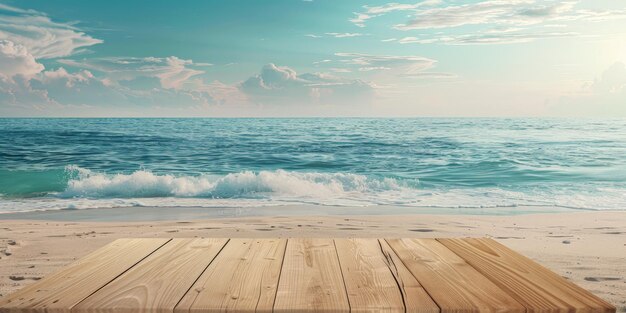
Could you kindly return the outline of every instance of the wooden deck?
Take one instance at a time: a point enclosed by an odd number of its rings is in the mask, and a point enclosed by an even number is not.
[[[515,312],[584,313],[615,312],[615,307],[547,269],[491,239],[233,239],[208,238],[204,239],[120,239],[94,252],[68,267],[0,300],[0,313],[30,313],[97,312],[106,313],[155,312],[410,312],[430,313]]]

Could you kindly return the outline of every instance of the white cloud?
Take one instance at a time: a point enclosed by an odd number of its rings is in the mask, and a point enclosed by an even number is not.
[[[458,75],[453,73],[437,72],[417,72],[419,73],[414,73],[399,75],[402,77],[420,79],[445,79],[456,78],[460,77]]]
[[[79,108],[84,115],[89,115],[90,109],[106,113],[103,109],[108,108],[115,110],[138,109],[142,107],[165,108],[201,108],[209,105],[224,103],[241,99],[235,93],[241,94],[235,86],[228,86],[217,82],[207,83],[195,76],[204,72],[191,67],[208,66],[204,63],[196,64],[190,60],[186,60],[175,57],[159,58],[103,58],[77,61],[65,59],[57,61],[63,64],[79,68],[79,70],[71,72],[62,67],[47,71],[27,52],[26,48],[7,41],[0,41],[0,69],[4,76],[0,81],[0,113],[15,115],[32,115],[34,111],[43,114],[61,115],[76,114],[74,110]]]
[[[324,33],[327,35],[337,38],[356,37],[363,36],[363,34],[359,33],[340,33],[332,32],[330,33]]]
[[[330,71],[337,73],[351,73],[352,71],[350,69],[342,68],[329,68]]]
[[[463,25],[492,24],[529,25],[540,23],[551,20],[576,17],[579,13],[573,11],[576,2],[572,1],[567,1],[558,3],[538,4],[533,0],[512,0],[508,1],[496,0],[489,0],[476,3],[434,8],[423,10],[415,10],[414,14],[408,22],[394,26],[396,29],[403,30],[458,27]],[[565,15],[572,13],[576,15]]]
[[[82,70],[70,72],[63,68],[59,68],[55,70],[40,72],[28,80],[0,81],[0,113],[7,115],[37,115],[41,114],[58,116],[69,115],[92,115],[96,113],[107,115],[107,112],[116,112],[135,111],[143,109],[155,110],[162,109],[182,110],[193,108],[201,108],[218,103],[207,90],[186,90],[168,89],[161,87],[158,78],[153,77],[144,82],[141,86],[127,85],[104,78],[96,77],[90,70]]]
[[[367,14],[361,13],[357,13],[355,12],[356,17],[348,20],[356,25],[356,26],[361,27],[365,27],[365,22],[374,16]]]
[[[431,79],[450,78],[457,77],[456,74],[435,72],[430,71],[436,66],[437,61],[426,57],[415,55],[376,55],[360,53],[352,53],[340,52],[335,54],[335,60],[327,59],[312,63],[318,67],[323,68],[327,71],[338,73],[347,73],[360,72],[362,77],[374,78],[378,83],[379,90],[383,85],[381,83],[386,81],[388,84],[395,85],[402,82],[396,78],[416,78]]]
[[[330,59],[326,59],[322,60],[314,62],[312,63],[316,65],[325,63],[332,62],[332,60]]]
[[[164,58],[148,57],[143,58],[125,57],[103,58],[95,58],[79,60],[62,59],[57,62],[67,65],[106,73],[107,78],[114,80],[132,80],[141,77],[155,77],[160,81],[161,87],[168,89],[185,89],[185,84],[189,82],[190,78],[205,73],[201,70],[195,68],[199,66],[207,66],[207,63],[196,64],[191,60],[180,59],[174,56]]]
[[[487,31],[474,34],[458,35],[448,35],[431,38],[405,37],[396,41],[401,44],[410,44],[414,43],[423,44],[429,44],[434,43],[452,45],[468,45],[491,44],[505,44],[531,42],[538,39],[551,38],[559,38],[579,36],[579,33],[571,32],[545,32],[537,33],[513,32],[501,32]]]
[[[596,79],[591,82],[586,84],[579,90],[574,91],[557,99],[549,99],[551,114],[565,116],[594,116],[617,117],[626,117],[626,65],[621,62],[616,62],[608,68]]]
[[[624,93],[626,96],[626,65],[621,62],[616,62],[602,73],[602,74],[599,78],[595,80],[591,86],[592,91],[596,93],[606,93],[615,94]],[[624,104],[626,107],[626,97],[624,97]]]
[[[26,47],[29,52],[36,58],[54,58],[68,56],[73,54],[83,48],[102,43],[102,40],[94,38],[86,34],[75,26],[69,23],[62,23],[53,21],[43,13],[33,10],[26,10],[5,5],[0,5],[0,39],[8,40]]]
[[[26,47],[7,40],[0,40],[0,78],[11,79],[17,75],[29,78],[44,70],[44,66],[36,61],[34,57],[29,52]]]
[[[366,21],[372,18],[385,14],[396,11],[412,11],[417,9],[421,7],[425,7],[437,5],[443,2],[440,0],[426,0],[421,2],[412,4],[388,3],[384,5],[380,6],[364,6],[365,11],[360,13],[353,13],[357,16],[349,20],[349,21],[360,27],[365,27]]]
[[[438,61],[420,56],[405,56],[383,55],[374,55],[358,53],[336,53],[335,55],[341,58],[343,63],[355,66],[361,71],[382,70],[392,70],[401,73],[416,73],[433,67]]]
[[[366,34],[358,33],[352,33],[346,32],[342,33],[336,32],[328,32],[323,35],[309,34],[305,35],[306,37],[317,38],[322,38],[326,36],[328,37],[341,38],[347,38],[364,36]]]
[[[361,80],[346,79],[323,73],[313,73],[297,74],[292,68],[270,64],[266,64],[259,74],[251,77],[240,84],[239,88],[244,93],[254,102],[266,104],[291,104],[295,105],[311,103],[332,104],[342,104],[357,101],[369,101],[374,95],[375,85]]]
[[[42,82],[50,82],[60,80],[64,80],[66,88],[72,88],[78,84],[87,82],[95,78],[92,73],[86,70],[79,71],[75,73],[71,73],[67,72],[68,71],[61,67],[55,70],[47,71],[43,72],[41,77],[38,78]]]
[[[200,79],[194,79],[189,83],[190,90],[194,90],[198,92],[202,92],[210,96],[214,103],[219,104],[227,104],[231,105],[238,104],[244,104],[247,100],[246,96],[240,90],[238,85],[226,84],[216,80],[212,82],[207,83]]]
[[[567,37],[581,35],[574,32],[552,32],[548,28],[561,27],[566,27],[574,21],[582,21],[595,22],[626,18],[626,9],[602,10],[576,9],[579,1],[514,0],[487,0],[474,3],[462,4],[445,4],[439,1],[410,4],[391,3],[375,7],[366,7],[364,12],[354,13],[358,16],[350,21],[360,26],[365,26],[365,22],[373,17],[396,11],[410,11],[409,21],[395,24],[393,28],[404,31],[432,29],[455,30],[449,34],[441,33],[430,35],[422,35],[421,37],[409,36],[397,40],[389,39],[384,41],[404,43],[414,43],[427,44],[431,43],[448,44],[495,44],[527,42],[542,38],[555,37]],[[462,32],[466,29],[460,27],[476,25],[471,31]],[[508,34],[502,34],[501,29],[509,29]],[[492,30],[483,30],[489,26]]]

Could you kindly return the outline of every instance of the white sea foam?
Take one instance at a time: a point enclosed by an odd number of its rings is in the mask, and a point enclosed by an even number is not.
[[[130,174],[104,174],[76,167],[72,167],[67,169],[75,173],[75,178],[69,180],[66,190],[57,195],[62,198],[84,197],[105,198],[193,197],[206,198],[255,198],[271,196],[287,196],[311,198],[329,197],[334,198],[363,193],[375,193],[389,191],[400,191],[405,188],[397,181],[391,178],[375,179],[361,175],[345,173],[311,173],[291,172],[282,170],[253,172],[247,171],[220,176],[214,175],[188,176],[176,176],[168,174],[161,175],[143,170],[136,171]]]
[[[0,213],[23,211],[148,206],[163,207],[244,208],[301,204],[333,206],[368,206],[385,205],[409,207],[481,209],[479,208],[510,208],[513,213],[516,207],[561,207],[581,209],[623,209],[626,205],[626,194],[623,188],[604,188],[600,190],[590,188],[552,187],[516,190],[494,187],[450,188],[419,188],[418,182],[343,173],[296,172],[283,170],[254,172],[248,171],[223,175],[185,175],[159,174],[144,170],[139,170],[129,174],[110,174],[93,171],[70,165],[66,170],[69,177],[65,190],[44,197],[26,198],[0,198]]]

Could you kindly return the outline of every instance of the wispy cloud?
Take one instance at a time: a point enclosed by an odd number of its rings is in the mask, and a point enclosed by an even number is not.
[[[392,12],[397,11],[413,11],[421,7],[425,7],[437,5],[443,2],[440,0],[426,0],[421,2],[412,4],[388,3],[384,5],[380,6],[364,6],[364,12],[354,13],[355,17],[349,19],[349,21],[360,27],[365,27],[365,24],[369,19]]]
[[[331,33],[326,33],[326,35],[331,36],[337,38],[356,37],[362,36],[365,34],[359,33],[345,33],[329,32]]]
[[[439,72],[417,72],[419,73],[403,74],[399,76],[407,78],[424,79],[443,79],[456,78],[460,77],[458,75],[453,73]]]
[[[406,56],[384,55],[376,55],[357,53],[335,53],[336,56],[340,57],[342,62],[349,65],[356,66],[361,71],[384,70],[393,70],[400,71],[404,73],[413,73],[425,70],[433,67],[437,61],[420,56]]]
[[[467,4],[444,5],[443,1],[434,0],[410,4],[390,3],[380,6],[364,6],[365,11],[353,13],[357,16],[349,20],[358,26],[363,27],[368,19],[397,11],[410,11],[410,18],[407,22],[396,24],[394,28],[401,30],[441,28],[448,28],[466,25],[490,24],[530,25],[550,21],[588,20],[595,21],[626,17],[626,10],[602,10],[574,9],[579,1],[569,1],[551,2],[531,0],[490,0]]]
[[[358,26],[365,26],[365,22],[370,18],[396,11],[406,11],[410,12],[408,21],[393,25],[394,29],[405,31],[439,29],[443,32],[434,35],[408,36],[398,39],[393,38],[382,40],[386,42],[411,43],[427,44],[431,43],[446,44],[502,44],[527,42],[543,38],[569,37],[580,35],[574,32],[554,32],[553,28],[565,28],[574,21],[598,22],[615,19],[626,19],[626,9],[600,10],[578,9],[579,1],[570,1],[504,0],[487,0],[474,3],[464,4],[447,4],[440,1],[426,1],[414,4],[404,4],[392,3],[375,7],[365,7],[364,12],[355,13],[358,17],[350,20]],[[481,28],[462,28],[465,26],[481,26]]]
[[[369,101],[374,95],[375,85],[358,79],[349,79],[323,73],[309,73],[299,74],[294,70],[285,66],[279,66],[270,63],[264,66],[260,73],[249,78],[239,85],[240,90],[244,93],[254,102],[268,104],[289,104],[296,105],[305,103],[340,104],[349,101]]]
[[[23,46],[37,59],[64,57],[74,54],[84,48],[104,42],[102,40],[91,37],[79,29],[75,23],[64,23],[53,21],[46,14],[33,10],[26,10],[6,5],[0,5],[0,39],[7,40]]]
[[[317,38],[329,37],[340,38],[344,38],[357,37],[363,36],[367,35],[362,33],[358,33],[342,32],[344,33],[336,32],[327,32],[322,35],[310,34],[305,35],[306,37]]]
[[[209,65],[205,63],[196,64],[191,60],[180,59],[180,58],[173,56],[165,58],[146,57],[144,58],[124,57],[104,58],[94,58],[79,60],[64,59],[58,60],[59,63],[76,67],[105,73],[109,79],[118,80],[132,80],[138,77],[152,77],[157,78],[160,82],[162,87],[168,89],[183,89],[185,84],[193,77],[204,73],[204,71],[196,68]]]
[[[590,12],[574,11],[577,1],[567,1],[558,3],[538,4],[532,0],[512,0],[508,1],[490,0],[476,3],[415,10],[410,20],[406,23],[394,25],[394,28],[401,30],[444,28],[457,27],[467,25],[490,24],[527,25],[531,25],[554,20],[568,20],[586,18]],[[620,11],[616,12],[596,12],[600,14],[624,14]]]
[[[506,44],[530,42],[538,39],[551,38],[558,38],[579,36],[581,34],[574,32],[548,32],[536,33],[514,32],[491,32],[487,31],[482,33],[462,35],[449,35],[431,38],[405,37],[397,40],[398,43],[403,44],[410,44],[414,43],[423,44],[430,44],[434,43],[452,45],[474,45],[497,44]]]
[[[395,81],[399,78],[417,78],[430,79],[453,78],[458,76],[452,73],[444,73],[432,71],[438,62],[433,59],[421,56],[413,55],[378,55],[359,53],[351,53],[341,52],[334,55],[338,58],[329,62],[317,63],[317,65],[325,65],[331,71],[339,73],[343,73],[360,72],[364,75],[373,75],[383,81]],[[376,85],[382,86],[380,83]]]

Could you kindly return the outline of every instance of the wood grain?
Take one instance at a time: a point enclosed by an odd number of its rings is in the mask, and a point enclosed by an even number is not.
[[[335,243],[347,293],[351,312],[392,312],[396,313],[405,311],[402,294],[396,281],[387,263],[377,239],[335,239]]]
[[[439,239],[439,241],[462,258],[525,306],[529,312],[556,312],[560,313],[573,312],[583,312],[604,313],[615,312],[616,308],[544,267],[500,244],[493,240],[484,238],[475,238],[473,239]]]
[[[287,241],[286,239],[231,239],[220,253],[176,307],[175,312],[272,312],[274,302]]]
[[[161,312],[166,313],[243,312],[372,312],[466,313],[615,313],[615,307],[529,259],[490,239],[230,239],[120,239],[90,254],[68,267],[0,300],[0,313],[128,313]]]
[[[75,305],[129,269],[170,240],[171,239],[119,239],[99,249],[60,271],[43,279],[0,300],[0,313],[39,313],[43,312],[56,313],[67,313]]]
[[[71,312],[133,313],[138,312],[172,312],[177,304],[226,243],[229,239],[172,239],[172,240],[131,269],[74,307]]]
[[[384,239],[378,239],[379,243],[386,260],[385,260],[399,287],[401,293],[402,293],[407,313],[436,313],[441,312],[439,308],[422,286],[406,267],[401,260]]]
[[[520,313],[525,312],[525,308],[504,291],[435,239],[388,239],[387,241],[409,270],[438,305],[443,313],[454,312],[499,312]]]
[[[349,312],[350,309],[335,246],[332,239],[313,239],[299,238],[288,240],[286,251],[274,308],[274,312]]]

